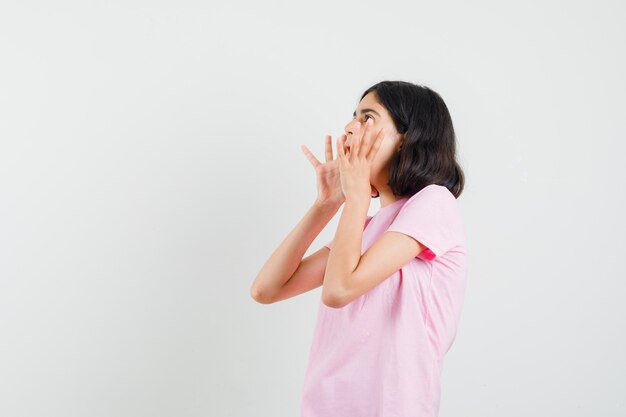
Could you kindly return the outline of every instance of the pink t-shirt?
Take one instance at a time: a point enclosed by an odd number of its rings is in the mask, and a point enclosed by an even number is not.
[[[430,184],[411,197],[405,197],[383,207],[373,216],[367,216],[362,237],[362,254],[387,231],[399,232],[413,237],[427,248],[396,272],[370,290],[342,308],[329,308],[320,300],[317,319],[302,391],[301,417],[434,417],[438,415],[440,399],[440,379],[444,355],[450,348],[455,338],[464,299],[467,265],[466,243],[461,213],[455,196],[445,186]],[[332,248],[332,240],[324,246]]]

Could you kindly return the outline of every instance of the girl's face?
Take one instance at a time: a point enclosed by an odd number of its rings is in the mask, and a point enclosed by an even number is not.
[[[389,163],[394,154],[398,151],[405,134],[399,134],[396,129],[391,116],[385,108],[379,103],[375,92],[370,92],[362,99],[354,113],[353,118],[344,128],[347,137],[346,144],[346,150],[348,155],[351,147],[353,134],[356,122],[360,121],[362,130],[367,119],[372,118],[372,124],[366,133],[370,140],[373,140],[379,132],[382,127],[385,132],[380,147],[373,160],[370,175],[370,183],[372,186],[372,196],[374,196],[379,192],[388,188],[387,184],[389,173]]]

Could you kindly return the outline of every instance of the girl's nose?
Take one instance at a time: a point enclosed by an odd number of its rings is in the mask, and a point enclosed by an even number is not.
[[[354,124],[356,121],[354,118],[352,121],[345,125],[344,130],[346,135],[346,139],[345,146],[347,151],[349,151],[351,147],[351,141],[354,129]]]
[[[354,130],[354,124],[355,124],[357,120],[355,118],[345,125],[344,129],[345,133],[347,136],[351,136],[353,134]]]

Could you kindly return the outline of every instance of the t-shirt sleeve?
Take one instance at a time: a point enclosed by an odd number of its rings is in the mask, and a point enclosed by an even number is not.
[[[426,247],[416,257],[423,260],[430,261],[442,255],[459,243],[459,208],[455,197],[446,187],[437,185],[429,185],[408,199],[390,225],[387,230],[402,233],[412,237]]]
[[[322,246],[325,246],[330,249],[332,248],[332,244],[334,240],[334,238]],[[367,225],[373,216],[367,216],[364,225],[364,230],[366,226],[367,228]]]

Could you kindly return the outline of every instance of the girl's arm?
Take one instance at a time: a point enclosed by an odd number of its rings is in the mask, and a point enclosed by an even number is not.
[[[316,201],[309,209],[304,216],[282,242],[265,263],[259,272],[251,287],[251,296],[260,303],[267,303],[272,301],[283,286],[292,276],[300,264],[304,255],[312,243],[336,213],[341,205],[321,203]]]

